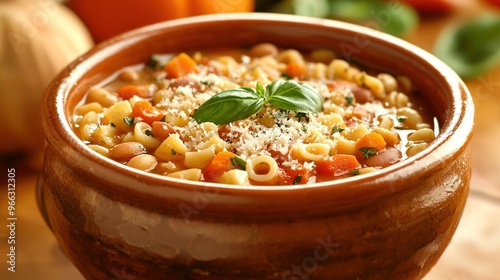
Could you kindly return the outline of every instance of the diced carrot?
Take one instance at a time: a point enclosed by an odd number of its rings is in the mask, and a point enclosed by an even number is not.
[[[165,70],[168,78],[177,78],[185,76],[191,73],[198,73],[198,68],[195,61],[191,57],[185,53],[180,53],[180,54],[171,59],[165,66]]]
[[[143,121],[151,125],[153,122],[161,120],[164,116],[164,113],[160,110],[152,105],[149,101],[143,100],[145,101],[138,101],[134,104],[132,112],[132,116],[141,118],[142,120]]]
[[[375,132],[371,132],[363,136],[356,141],[356,147],[358,150],[362,148],[372,148],[376,151],[378,151],[386,147],[386,143],[383,137],[379,133]]]
[[[288,75],[295,78],[295,77],[300,78],[306,71],[306,67],[304,64],[300,64],[295,62],[291,62],[287,64],[286,70],[285,70]]]
[[[222,151],[217,153],[213,160],[202,170],[204,176],[206,180],[211,181],[215,181],[225,172],[236,168],[234,165],[232,160],[237,156],[233,153],[228,151]]]
[[[156,90],[156,87],[147,85],[126,85],[120,88],[119,88],[117,92],[120,97],[125,100],[127,100],[133,97],[133,96],[137,96],[143,98],[151,98],[154,94]]]
[[[283,185],[289,185],[306,184],[309,180],[309,179],[311,172],[308,170],[304,168],[299,168],[293,169],[290,167],[281,167],[280,180],[280,184]]]
[[[356,157],[352,155],[342,154],[336,154],[324,160],[319,161],[315,162],[316,166],[316,173],[320,175],[340,176],[345,175],[354,170],[360,167],[360,165]]]
[[[359,138],[356,142],[357,156],[361,161],[377,154],[380,150],[385,149],[386,143],[383,137],[379,133],[375,132],[371,132]]]
[[[153,135],[157,138],[162,141],[166,139],[171,134],[175,133],[175,131],[173,127],[169,124],[165,122],[161,121],[154,121],[152,124]]]

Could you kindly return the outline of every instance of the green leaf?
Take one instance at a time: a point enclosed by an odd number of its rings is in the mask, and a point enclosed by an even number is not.
[[[397,36],[402,37],[418,25],[418,14],[412,7],[400,1],[364,0],[330,0],[330,10],[329,17],[332,18],[345,21],[362,25],[369,24],[372,28],[374,22],[378,25],[378,29],[387,33]]]
[[[207,122],[212,122],[216,124],[226,124],[238,120],[245,119],[251,116],[261,110],[265,103],[265,98],[259,96],[252,90],[248,88],[238,88],[240,89],[235,89],[223,91],[213,96],[199,107],[192,116],[198,123]]]
[[[264,88],[261,84],[257,82],[256,85],[256,92],[260,97],[265,98],[266,96],[266,92]]]
[[[448,28],[439,36],[435,45],[434,54],[453,69],[457,74],[463,78],[474,78],[489,70],[500,62],[500,16],[491,14],[485,14],[466,22]]]
[[[256,84],[256,90],[246,87],[224,91],[213,96],[199,107],[192,116],[198,123],[207,122],[212,122],[216,124],[226,124],[238,120],[245,119],[260,111],[266,103],[268,103],[282,110],[287,110],[302,113],[318,113],[322,107],[322,97],[312,87],[290,80],[278,80],[271,83],[265,88],[259,83]]]
[[[272,105],[281,109],[299,112],[307,112],[316,114],[322,109],[322,98],[315,90],[306,84],[302,84],[292,80],[277,80],[267,86],[268,98],[268,102]]]
[[[373,1],[359,0],[330,0],[330,11],[329,16],[337,19],[342,20],[353,22],[360,22],[365,21],[370,17],[370,13],[373,9]]]
[[[327,0],[283,0],[273,5],[269,8],[269,12],[290,14],[315,17],[327,17],[329,9],[329,4]]]
[[[414,29],[418,25],[419,17],[417,12],[410,6],[406,4],[401,1],[395,2],[389,2],[381,1],[383,2],[379,5],[379,9],[371,13],[372,19],[376,21],[379,25],[381,31],[400,37],[404,37],[408,33]]]

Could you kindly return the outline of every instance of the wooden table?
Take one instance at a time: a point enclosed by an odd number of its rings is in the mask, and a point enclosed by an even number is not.
[[[500,206],[500,153],[498,147],[500,136],[500,66],[476,79],[466,82],[473,95],[477,109],[476,120],[476,130],[472,145],[473,155],[473,175],[470,195],[461,222],[451,243],[438,263],[425,278],[425,280],[487,280],[500,279]],[[36,204],[35,195],[36,171],[3,159],[1,163],[0,214],[2,225],[5,221],[7,200],[5,186],[8,168],[15,168],[17,192],[16,251],[16,273],[7,272],[7,240],[9,233],[7,226],[0,226],[0,279],[32,279],[49,280],[69,279],[78,280],[83,278],[62,253],[50,231],[43,221]],[[433,43],[440,32],[451,22],[475,15],[491,8],[483,4],[475,3],[455,14],[445,17],[423,19],[417,31],[416,30],[407,40],[427,50],[432,50]]]

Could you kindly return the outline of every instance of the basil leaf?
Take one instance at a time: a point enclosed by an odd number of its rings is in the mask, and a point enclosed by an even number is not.
[[[198,123],[207,122],[212,122],[216,124],[226,124],[238,120],[246,119],[258,112],[268,103],[282,110],[288,110],[303,113],[318,113],[322,107],[322,97],[312,87],[290,80],[277,80],[265,88],[257,82],[255,90],[246,87],[224,91],[213,96],[199,107],[192,116]]]
[[[307,112],[316,114],[322,109],[322,98],[315,90],[306,84],[302,84],[292,80],[277,80],[268,85],[267,88],[268,97],[267,102],[274,106],[283,110],[287,110],[299,112]]]
[[[434,54],[453,69],[457,74],[463,78],[468,79],[478,77],[500,63],[500,16],[490,14],[486,14],[463,23],[451,27],[447,29],[439,36],[434,49]]]
[[[418,14],[412,7],[403,1],[393,2],[378,0],[330,0],[330,11],[328,17],[357,24],[363,25],[376,23],[381,31],[397,36],[403,37],[418,25]]]
[[[216,124],[226,124],[238,120],[246,119],[261,110],[265,103],[265,98],[258,95],[250,88],[240,88],[238,89],[234,89],[223,91],[213,96],[199,107],[192,116],[198,123],[208,122],[212,122]]]
[[[261,84],[257,82],[256,85],[256,92],[260,97],[265,98],[266,96],[266,92],[262,85]]]
[[[300,0],[282,0],[268,8],[269,12],[289,14],[293,14],[305,16],[316,17],[327,17],[329,9],[329,4],[327,0],[306,0],[308,1]]]

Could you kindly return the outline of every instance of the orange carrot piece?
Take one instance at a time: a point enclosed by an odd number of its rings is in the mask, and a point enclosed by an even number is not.
[[[171,59],[165,66],[165,70],[168,78],[177,78],[185,76],[191,73],[198,73],[198,68],[195,61],[191,57],[185,53],[180,53],[180,54]]]
[[[345,175],[354,170],[360,167],[360,165],[356,157],[352,155],[342,154],[337,154],[327,159],[315,162],[316,166],[316,170],[317,174],[339,176]]]
[[[159,109],[158,108],[153,106],[149,101],[144,100],[142,101],[138,101],[134,104],[132,114],[133,117],[138,117],[142,119],[142,121],[143,121],[151,125],[154,121],[158,121],[162,119],[164,117],[164,113]]]
[[[233,164],[232,159],[236,156],[234,153],[227,151],[222,151],[217,153],[213,160],[202,170],[203,174],[206,180],[211,181],[215,181],[225,172],[235,168]]]
[[[286,71],[287,74],[295,78],[295,77],[300,78],[306,71],[306,67],[304,64],[300,64],[295,62],[289,62],[291,63],[287,64]]]
[[[375,132],[371,132],[367,134],[358,139],[356,143],[356,147],[358,150],[362,148],[372,148],[376,151],[378,151],[386,147],[386,143],[384,139],[379,133]]]

